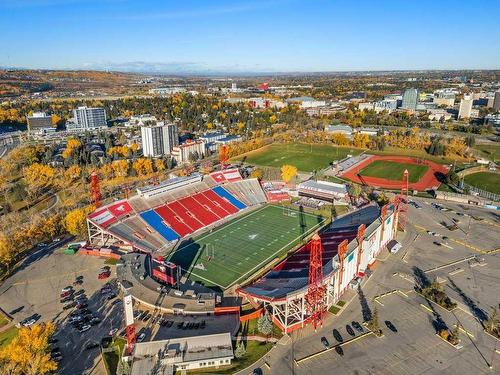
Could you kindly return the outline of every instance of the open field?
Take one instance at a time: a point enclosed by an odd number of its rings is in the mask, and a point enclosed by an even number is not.
[[[278,167],[287,164],[293,165],[297,167],[299,171],[308,172],[325,168],[334,160],[340,160],[344,158],[348,155],[356,155],[361,154],[362,150],[346,147],[336,147],[331,145],[321,144],[311,144],[296,143],[292,144],[274,144],[266,146],[254,151],[238,156],[233,160],[243,160],[247,163],[263,166]]]
[[[474,149],[478,150],[480,155],[494,161],[499,159],[500,157],[500,145],[498,144],[478,144],[474,146]]]
[[[325,219],[319,216],[293,210],[286,216],[281,206],[268,205],[240,218],[237,218],[225,225],[190,241],[181,244],[177,250],[169,256],[169,260],[182,267],[189,278],[200,281],[209,286],[216,286],[226,289],[235,283],[244,279],[266,266],[276,258],[281,256],[305,237],[321,226]]]
[[[404,170],[408,170],[409,174],[409,183],[417,183],[427,171],[429,167],[425,165],[418,165],[414,164],[391,162],[393,161],[376,160],[361,170],[359,174],[363,176],[383,178],[388,180],[401,181],[403,177]]]
[[[465,176],[464,179],[465,183],[476,187],[483,190],[497,194],[500,194],[500,174],[496,173],[488,172],[479,172],[475,173]]]
[[[9,344],[16,336],[18,332],[18,328],[17,327],[13,326],[1,332],[0,333],[0,349]]]
[[[455,166],[459,166],[468,161],[462,158],[458,158],[454,159],[442,156],[434,156],[429,154],[424,150],[405,149],[392,147],[386,147],[383,151],[371,150],[367,151],[368,154],[387,156],[395,155],[412,157],[416,158],[420,158],[432,161],[436,163],[443,164],[455,164]]]

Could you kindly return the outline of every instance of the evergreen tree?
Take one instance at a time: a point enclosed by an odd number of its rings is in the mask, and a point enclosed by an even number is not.
[[[235,358],[239,359],[240,358],[244,357],[246,354],[246,349],[242,341],[240,341],[237,345],[234,354]]]
[[[260,316],[257,323],[257,328],[259,332],[267,336],[272,333],[273,328],[273,324],[271,320],[267,311],[264,315]]]

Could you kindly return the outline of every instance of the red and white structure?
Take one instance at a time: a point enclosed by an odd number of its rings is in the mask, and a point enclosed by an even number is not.
[[[376,257],[387,244],[396,237],[398,216],[398,211],[393,203],[380,208],[374,203],[334,220],[330,226],[314,237],[312,241],[298,250],[260,279],[253,283],[238,290],[239,295],[246,298],[255,308],[262,307],[269,311],[273,321],[283,332],[287,334],[308,324],[319,325],[324,312],[340,299],[347,289],[356,287],[360,279],[365,276],[366,272],[376,261]],[[318,267],[320,254],[322,267]]]
[[[124,298],[124,312],[126,329],[127,347],[127,351],[130,356],[132,354],[136,343],[136,331],[133,313],[133,307],[132,296],[129,294],[125,294],[123,300]]]

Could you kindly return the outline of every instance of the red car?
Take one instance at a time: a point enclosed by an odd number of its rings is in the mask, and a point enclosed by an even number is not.
[[[110,272],[103,272],[98,275],[98,279],[106,279],[110,277]]]
[[[60,298],[64,298],[70,296],[72,294],[72,290],[64,292],[60,295]]]

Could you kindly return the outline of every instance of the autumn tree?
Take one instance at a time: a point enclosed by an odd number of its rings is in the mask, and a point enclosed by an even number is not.
[[[368,148],[368,147],[370,144],[371,143],[368,134],[356,133],[353,137],[353,146],[360,148]]]
[[[2,232],[0,232],[0,263],[3,267],[8,268],[14,257],[13,245],[11,237]]]
[[[253,169],[250,175],[251,178],[256,178],[260,180],[263,178],[263,170],[258,168],[254,168],[256,169]]]
[[[151,160],[143,158],[138,158],[133,164],[133,168],[139,176],[145,176],[149,175],[153,173],[153,164]]]
[[[113,169],[113,173],[115,177],[126,177],[128,174],[129,166],[129,162],[126,160],[116,160],[111,163],[111,165]]]
[[[289,165],[283,165],[281,168],[281,175],[282,179],[285,183],[289,183],[297,174],[297,169],[295,166]]]
[[[34,163],[29,166],[24,168],[23,173],[27,186],[28,192],[31,196],[36,197],[38,196],[40,192],[52,185],[55,173],[54,169],[52,167],[38,163]]]
[[[6,346],[0,352],[0,367],[4,368],[8,368],[12,370],[11,374],[34,375],[42,375],[54,372],[57,368],[56,362],[51,359],[49,340],[55,330],[53,323],[45,323],[41,324],[36,324],[30,327],[24,327],[20,329],[16,337]]]
[[[64,173],[64,176],[67,181],[73,181],[81,177],[82,172],[82,168],[81,167],[77,165],[73,165],[66,169]]]
[[[338,133],[334,133],[331,138],[333,143],[340,146],[349,145],[350,141],[349,140],[344,134]]]
[[[86,216],[92,211],[92,207],[89,206],[84,208],[77,208],[72,210],[68,212],[64,218],[63,223],[64,227],[70,234],[78,236],[79,235],[85,235],[87,227],[86,224]]]

